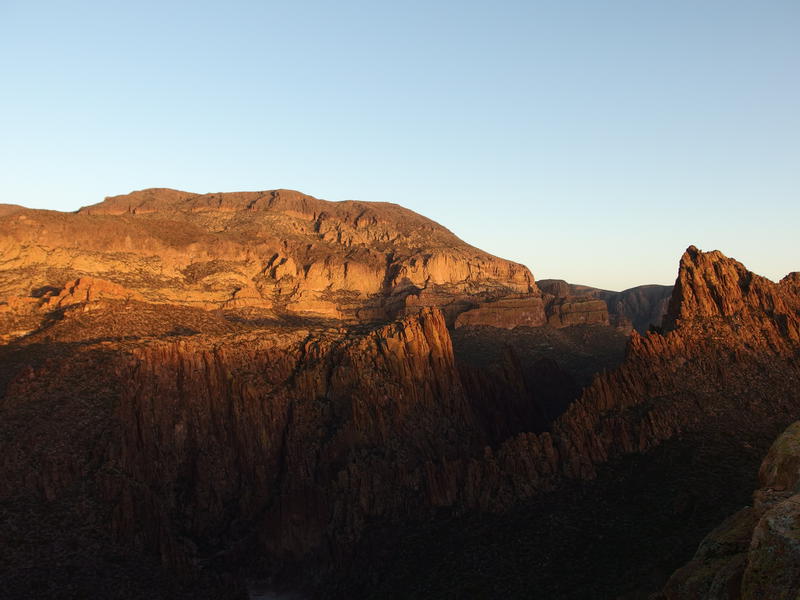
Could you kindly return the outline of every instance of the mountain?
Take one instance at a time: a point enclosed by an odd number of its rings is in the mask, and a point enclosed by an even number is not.
[[[658,590],[669,572],[652,575],[653,561],[675,570],[728,505],[717,501],[697,523],[677,506],[699,485],[713,497],[735,497],[755,460],[780,430],[796,419],[800,398],[800,278],[795,273],[777,284],[751,273],[731,258],[690,248],[683,256],[662,331],[629,336],[611,325],[601,300],[541,293],[527,268],[475,250],[435,223],[394,205],[326,202],[288,191],[201,196],[168,190],[152,190],[110,199],[72,215],[5,207],[0,224],[1,265],[0,346],[0,532],[4,545],[2,585],[8,597],[243,598],[246,578],[254,576],[334,597],[481,596],[524,597],[537,588],[555,597],[587,597],[581,579],[547,579],[586,555],[578,540],[622,537],[642,547],[628,557],[626,544],[599,545],[586,574],[612,598],[629,589]],[[521,568],[499,581],[509,551],[528,526],[539,536],[560,536],[544,549],[562,561],[543,560],[538,548],[524,544],[513,560]],[[613,502],[619,490],[656,494],[645,516],[663,529],[635,521],[632,492]],[[694,461],[737,465],[717,477],[707,468],[690,471]],[[651,542],[654,529],[677,537],[669,553]],[[605,560],[631,563],[624,576],[610,576]],[[465,541],[449,527],[483,533]],[[424,544],[429,526],[447,532]],[[604,511],[617,517],[601,521],[584,515]]]
[[[40,297],[56,293],[71,282],[84,277],[104,279],[121,286],[144,301],[209,309],[250,308],[278,313],[364,321],[385,320],[434,304],[448,313],[462,309],[467,298],[489,299],[516,293],[534,299],[540,295],[527,267],[492,256],[465,243],[439,224],[399,206],[385,203],[329,202],[288,190],[200,195],[166,189],[150,189],[112,198],[70,214],[6,206],[0,230],[1,256],[0,297]]]

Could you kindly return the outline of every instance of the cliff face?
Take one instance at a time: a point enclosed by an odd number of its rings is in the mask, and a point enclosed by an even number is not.
[[[791,386],[798,381],[798,297],[783,284],[776,284],[744,270],[739,263],[716,252],[704,254],[691,247],[683,256],[672,300],[669,333],[632,334],[624,363],[614,371],[600,375],[553,425],[550,433],[537,434],[524,433],[505,441],[481,467],[486,470],[483,486],[494,476],[488,505],[506,499],[528,495],[550,487],[560,478],[594,478],[597,466],[624,454],[644,452],[673,436],[731,418],[738,419],[742,410],[765,423],[785,423],[800,408],[800,394]]]
[[[424,309],[419,315],[355,338],[340,332],[293,332],[282,337],[235,338],[208,344],[204,339],[154,344],[134,352],[126,380],[130,383],[116,414],[124,429],[119,445],[108,448],[106,470],[122,475],[110,478],[107,487],[119,510],[114,519],[115,531],[129,537],[141,532],[141,523],[152,521],[153,514],[138,515],[125,507],[158,507],[170,526],[158,529],[162,535],[181,533],[191,539],[215,540],[219,550],[231,549],[232,524],[264,554],[278,560],[307,558],[335,541],[339,555],[357,536],[365,519],[379,516],[398,517],[420,504],[432,504],[436,490],[426,488],[420,461],[467,456],[480,446],[476,424],[459,379],[442,313]],[[171,564],[184,559],[173,555],[176,542],[170,540],[164,560]],[[141,482],[145,482],[152,499],[141,497]]]
[[[551,295],[559,299],[583,299],[594,298],[605,303],[609,321],[612,325],[625,329],[634,329],[643,335],[652,326],[660,327],[667,310],[672,291],[672,286],[654,285],[643,285],[617,292],[582,285],[570,284],[563,280],[540,280],[537,285],[543,293]]]
[[[726,257],[718,251],[703,253],[692,245],[682,257],[679,274],[664,322],[665,328],[674,329],[683,321],[695,321],[705,318],[717,320],[724,319],[729,323],[754,328],[762,324],[766,329],[764,335],[778,345],[784,345],[779,340],[796,343],[798,339],[798,299],[795,274],[789,275],[778,284],[750,272],[740,263]]]
[[[2,419],[3,459],[0,504],[27,515],[23,527],[4,531],[17,549],[13,564],[30,559],[39,571],[54,565],[80,573],[95,553],[113,554],[115,546],[158,559],[162,570],[199,582],[203,573],[236,569],[252,560],[268,571],[300,561],[328,564],[347,555],[369,519],[401,520],[450,501],[433,465],[480,453],[485,442],[460,379],[442,312],[430,308],[396,323],[365,331],[320,327],[309,329],[288,326],[214,333],[118,338],[114,326],[130,332],[139,312],[119,300],[108,307],[68,315],[49,329],[46,336],[69,338],[78,328],[106,334],[102,338],[52,344],[42,332],[26,339],[27,343],[4,348]],[[76,515],[56,530],[50,530],[46,519],[54,504],[63,504]],[[97,537],[79,551],[69,552],[89,523]],[[42,538],[55,555],[43,564],[36,562]],[[9,594],[24,594],[24,583],[9,586]],[[171,323],[188,317],[179,311],[169,315]],[[109,570],[112,576],[127,581],[132,575]],[[211,585],[207,591],[213,597],[220,589]],[[210,330],[219,325],[193,322]]]
[[[9,207],[0,224],[0,298],[29,298],[89,275],[123,287],[151,302],[183,305],[209,309],[250,307],[273,311],[364,321],[382,320],[406,313],[406,298],[413,297],[411,310],[430,305],[452,306],[456,311],[467,298],[499,297],[510,293],[538,295],[532,275],[524,266],[494,257],[463,242],[445,228],[400,206],[385,203],[329,202],[288,190],[200,195],[165,189],[151,189],[111,198],[73,214]]]
[[[493,301],[482,303],[478,306],[467,310],[458,315],[455,321],[455,327],[481,325],[501,328],[512,329],[518,325],[536,327],[547,323],[544,302],[540,296],[533,297],[519,297],[505,298]]]
[[[555,297],[545,294],[541,296],[513,296],[478,303],[477,307],[469,309],[456,316],[455,327],[479,325],[510,329],[519,326],[535,327],[545,325],[558,328],[578,325],[609,324],[608,308],[604,301],[587,297]]]
[[[761,412],[770,404],[793,407],[797,396],[775,400],[758,397],[769,392],[760,388],[744,374],[762,369],[766,375],[772,371],[778,380],[783,372],[792,379],[798,373],[794,357],[798,347],[797,327],[800,322],[799,296],[785,291],[784,287],[749,272],[739,263],[717,252],[703,253],[691,246],[683,256],[665,325],[670,331],[665,334],[632,335],[627,358],[620,368],[597,379],[557,425],[565,436],[574,437],[585,451],[580,453],[594,462],[605,459],[609,452],[642,451],[652,444],[677,432],[720,402],[716,395],[727,393]],[[711,405],[697,401],[706,396]],[[687,412],[682,411],[695,403],[700,404]],[[629,411],[634,406],[642,407],[636,411]]]

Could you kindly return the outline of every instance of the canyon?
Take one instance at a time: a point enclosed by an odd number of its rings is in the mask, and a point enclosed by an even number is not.
[[[800,396],[800,273],[772,283],[722,253],[689,247],[680,259],[675,286],[645,286],[617,293],[553,280],[537,282],[526,266],[492,256],[465,243],[438,224],[397,205],[362,202],[329,202],[288,190],[200,195],[163,188],[117,196],[71,214],[0,205],[0,518],[2,585],[9,597],[244,598],[250,578],[320,597],[564,597],[645,597],[662,589],[671,573],[690,559],[701,538],[748,500],[761,459],[776,436],[799,416]],[[564,571],[581,564],[580,578]]]

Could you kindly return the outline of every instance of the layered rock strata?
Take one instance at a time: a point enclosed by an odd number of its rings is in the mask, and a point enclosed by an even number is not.
[[[479,325],[511,329],[517,326],[527,326],[534,327],[544,325],[547,321],[544,302],[541,297],[518,296],[504,298],[493,301],[481,303],[478,307],[467,310],[458,315],[455,321],[455,327]]]
[[[605,301],[584,297],[554,297],[546,294],[542,296],[527,295],[523,296],[509,296],[484,302],[479,302],[478,306],[460,313],[455,320],[455,327],[470,326],[487,326],[510,329],[519,326],[535,327],[545,325],[558,328],[578,325],[609,324],[608,310]]]
[[[407,313],[405,298],[413,296],[410,310],[437,304],[447,312],[463,310],[467,298],[482,299],[514,294],[539,294],[529,270],[522,265],[494,257],[467,244],[433,221],[394,204],[358,202],[329,202],[289,190],[201,195],[166,189],[150,189],[110,198],[72,214],[5,206],[0,224],[0,298],[8,302],[32,297],[51,287],[62,288],[70,282],[88,276],[103,279],[125,288],[151,302],[213,309],[250,307],[295,314],[364,321],[383,320]]]
[[[563,280],[540,280],[537,285],[544,294],[559,298],[594,298],[605,302],[609,320],[612,325],[626,329],[634,329],[644,335],[651,327],[660,327],[667,310],[672,291],[672,286],[654,285],[643,285],[617,292],[582,285],[570,284]]]

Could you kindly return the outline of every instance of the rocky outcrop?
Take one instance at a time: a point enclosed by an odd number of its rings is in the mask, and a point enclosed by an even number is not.
[[[600,563],[613,571],[603,579],[627,578],[641,560],[632,552],[619,549],[629,541],[620,535],[615,544],[590,524],[596,505],[576,500],[569,521],[545,500],[553,489],[560,502],[593,489],[592,484],[571,485],[567,480],[602,481],[604,493],[614,497],[618,490],[654,490],[653,495],[671,498],[651,503],[653,526],[644,518],[629,534],[641,554],[657,557],[658,570],[647,573],[636,594],[626,581],[599,593],[593,588],[591,575],[585,577],[581,594],[563,580],[553,582],[555,567],[545,566],[540,576],[527,579],[547,584],[554,597],[641,597],[663,586],[663,564],[680,565],[690,554],[681,554],[681,545],[718,521],[702,521],[703,506],[727,503],[756,472],[749,459],[754,449],[764,448],[780,429],[796,419],[800,408],[798,346],[791,333],[800,315],[793,307],[798,298],[782,284],[765,285],[751,298],[745,290],[709,275],[693,278],[706,267],[721,273],[737,273],[736,261],[711,252],[712,260],[690,248],[682,259],[679,281],[696,282],[695,298],[712,294],[702,285],[727,290],[727,304],[740,306],[735,312],[683,310],[673,329],[665,333],[632,334],[625,362],[616,370],[600,375],[545,433],[517,433],[470,465],[471,473],[459,475],[453,490],[468,490],[472,481],[479,481],[482,494],[457,496],[457,502],[475,508],[517,515],[489,521],[515,540],[507,544],[524,552],[526,542],[518,540],[518,530],[509,526],[535,518],[532,513],[550,505],[557,534],[543,524],[529,532],[557,544],[563,530],[578,531],[570,537],[572,549],[553,553],[592,572],[604,567],[586,563],[584,544],[599,546],[610,559]],[[728,562],[726,555],[748,550],[755,522],[764,523],[751,509],[738,514],[724,530],[711,534],[701,554],[705,565],[725,566],[716,588],[725,599],[742,563]],[[445,564],[449,582],[462,575],[477,585],[483,580],[468,569],[500,567],[498,563],[471,560],[475,552],[494,552],[495,543],[475,544],[469,535],[457,538],[465,549],[436,545],[470,563],[462,571],[450,561],[434,562],[423,586],[402,588],[423,594]],[[788,532],[794,524],[784,511],[772,516],[763,556],[780,551],[792,565],[775,562],[789,577],[773,588],[759,587],[752,597],[772,597],[772,589],[788,586],[796,564]],[[711,456],[725,466],[717,469],[712,461],[699,473],[688,473],[684,464],[702,453]],[[518,559],[513,549],[503,556],[517,564],[547,564],[552,558],[548,551]],[[679,530],[688,518],[696,523],[682,537],[653,535],[670,522]],[[682,598],[702,598],[701,591],[703,572],[688,583]],[[519,508],[519,499],[536,496],[540,499],[528,513]],[[403,573],[426,568],[423,562],[409,560]],[[609,511],[609,518],[626,524],[631,515]],[[698,487],[708,491],[711,498],[694,499]],[[764,297],[774,296],[769,305],[783,308],[777,312],[765,307]],[[447,533],[473,522],[465,516]],[[474,528],[484,536],[491,536],[491,526]],[[407,554],[422,549],[411,542],[404,549]],[[521,597],[533,587],[513,587]],[[659,494],[659,486],[668,479],[670,487]],[[572,568],[560,570],[569,579]],[[691,288],[684,284],[674,293]],[[673,303],[681,306],[681,295]]]
[[[370,519],[387,519],[395,522],[451,502],[437,465],[481,453],[485,441],[457,369],[444,317],[439,310],[427,309],[398,322],[366,332],[337,329],[274,328],[220,336],[196,333],[126,341],[86,340],[54,352],[52,361],[27,369],[41,341],[73,329],[72,319],[138,318],[135,308],[129,311],[118,304],[103,311],[77,312],[7,351],[10,380],[3,388],[3,468],[0,501],[33,504],[77,493],[79,503],[98,503],[110,510],[99,515],[113,542],[159,558],[163,569],[194,579],[202,564],[226,565],[255,553],[269,568],[313,559],[327,564],[346,556]],[[17,429],[35,413],[36,428]],[[70,492],[81,481],[93,482],[92,488]],[[80,380],[89,372],[97,373],[90,386]],[[70,440],[68,430],[81,426],[81,435]],[[98,327],[87,327],[87,334],[96,336]],[[52,416],[45,407],[60,407]]]
[[[795,422],[777,439],[762,463],[759,473],[760,489],[755,492],[753,506],[744,508],[717,527],[703,540],[692,561],[674,573],[658,598],[662,600],[726,600],[795,599],[800,591],[800,475],[800,422]]]
[[[510,329],[519,326],[533,327],[547,325],[557,328],[588,324],[609,324],[608,313],[605,302],[591,298],[570,296],[558,299],[548,295],[536,296],[513,296],[487,302],[481,302],[477,307],[460,313],[455,321],[455,327],[470,326],[487,326]]]
[[[120,285],[105,280],[89,277],[83,277],[74,281],[68,282],[59,292],[46,290],[41,296],[43,301],[40,306],[40,310],[63,309],[74,305],[97,306],[93,303],[103,300],[123,300],[128,301],[132,300],[143,301],[143,297],[135,291],[129,290]]]
[[[762,325],[768,329],[769,339],[797,342],[800,338],[798,332],[798,316],[800,309],[800,301],[791,283],[776,284],[768,279],[750,272],[740,263],[726,257],[719,251],[703,253],[692,245],[682,257],[679,274],[664,322],[665,329],[676,329],[682,321],[693,321],[704,318],[710,318],[752,327]]]
[[[442,312],[426,309],[397,323],[366,332],[296,332],[281,341],[253,353],[254,343],[239,337],[208,352],[208,342],[198,339],[176,352],[159,342],[152,352],[137,353],[119,418],[128,432],[118,455],[109,454],[109,471],[127,474],[111,498],[131,489],[132,506],[157,506],[139,520],[126,510],[112,522],[120,539],[136,538],[135,523],[158,522],[158,535],[171,531],[171,541],[154,537],[141,548],[167,548],[166,564],[192,563],[206,557],[198,548],[210,548],[236,562],[237,551],[262,556],[272,568],[292,563],[335,564],[345,560],[372,522],[401,523],[431,516],[437,511],[505,511],[526,498],[557,488],[566,479],[594,479],[600,466],[627,454],[648,452],[665,440],[693,431],[705,431],[710,444],[725,438],[724,429],[755,419],[765,431],[793,420],[800,402],[797,354],[797,297],[783,285],[759,281],[756,293],[730,284],[739,264],[713,252],[710,256],[689,249],[683,258],[673,300],[678,315],[667,334],[632,335],[626,359],[618,369],[598,376],[575,403],[548,392],[562,375],[546,365],[522,365],[511,351],[498,369],[483,371],[458,366]],[[141,481],[157,493],[151,503],[134,495]],[[692,298],[725,297],[714,309],[693,304]],[[159,437],[142,438],[144,431],[162,432]],[[191,441],[181,442],[180,422]],[[186,417],[175,419],[176,406]]]
[[[543,279],[538,281],[537,282],[537,286],[542,293],[551,295],[557,298],[563,298],[569,296],[576,296],[585,295],[580,293],[580,288],[584,286],[577,286],[570,284],[564,280],[556,279]]]
[[[512,329],[517,326],[528,326],[532,327],[544,325],[546,321],[544,304],[541,296],[519,296],[502,298],[494,301],[482,303],[477,307],[466,311],[459,314],[455,321],[455,327],[480,325],[501,328]]]
[[[607,306],[603,301],[589,298],[568,296],[564,298],[548,298],[546,308],[548,326],[564,327],[582,324],[609,324],[609,318]]]
[[[749,418],[759,418],[764,428],[790,421],[800,405],[800,396],[793,386],[800,381],[800,371],[793,358],[798,350],[796,332],[800,317],[797,305],[798,298],[779,285],[752,274],[742,276],[739,263],[716,252],[704,254],[691,247],[684,255],[671,304],[681,316],[668,333],[632,334],[625,362],[616,370],[599,376],[552,426],[550,432],[538,435],[525,432],[506,441],[478,466],[484,501],[476,507],[506,508],[509,502],[553,487],[561,478],[588,479],[595,477],[598,466],[625,454],[645,452],[673,436],[702,427],[717,428],[720,422],[740,420],[743,410],[749,411]],[[756,283],[754,288],[745,289],[736,284],[741,276]],[[698,305],[693,299],[698,298],[723,298],[710,305]]]
[[[703,377],[719,390],[730,385],[731,378],[767,360],[787,360],[797,349],[797,330],[800,314],[796,308],[798,297],[783,292],[778,285],[746,271],[739,263],[717,252],[702,253],[692,246],[683,255],[666,322],[672,329],[665,335],[650,333],[645,336],[633,334],[625,363],[616,371],[601,378],[585,392],[582,399],[571,409],[563,426],[573,430],[580,425],[579,413],[596,424],[589,429],[598,432],[598,416],[615,407],[621,409],[647,401],[653,397],[681,390],[693,395],[703,394],[709,385],[702,383]],[[644,450],[651,440],[665,437],[680,427],[685,418],[675,414],[676,404],[659,403],[650,407],[650,412],[628,439],[618,439],[614,442],[631,450]],[[796,374],[796,367],[791,360],[785,364],[786,374]],[[737,284],[743,279],[753,282],[753,288],[744,288]],[[706,304],[697,302],[698,298],[719,300]],[[752,389],[748,391],[756,396],[761,390]],[[691,379],[696,373],[698,380]],[[599,448],[588,453],[595,454]]]
[[[0,301],[12,297],[29,297],[45,287],[63,288],[68,282],[92,276],[126,288],[149,302],[213,309],[255,308],[292,314],[361,321],[386,320],[432,304],[450,312],[462,310],[464,297],[481,300],[513,294],[538,293],[528,268],[490,255],[463,242],[445,228],[400,206],[383,203],[323,201],[291,190],[201,195],[166,189],[151,189],[111,198],[71,214],[25,209],[7,209],[0,224]]]
[[[643,335],[651,326],[660,327],[667,310],[672,291],[672,286],[656,285],[643,285],[617,292],[569,283],[563,280],[548,279],[537,282],[538,287],[543,293],[552,295],[558,298],[576,297],[581,298],[596,298],[606,303],[610,324],[627,330],[634,329]]]

